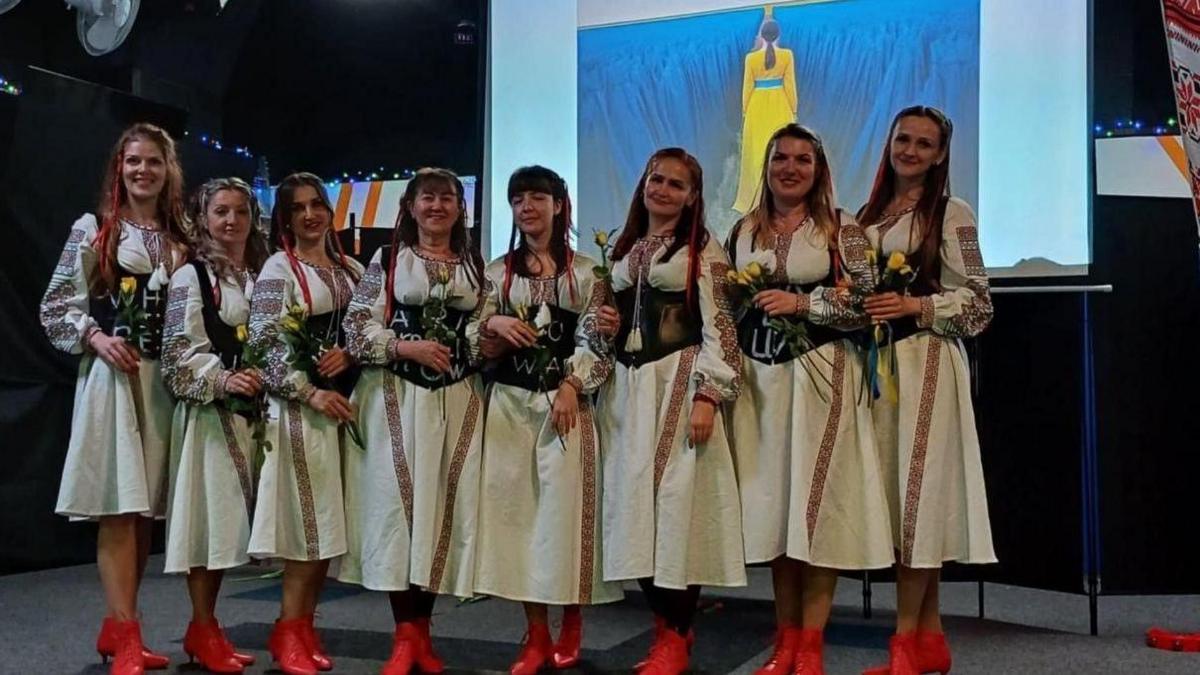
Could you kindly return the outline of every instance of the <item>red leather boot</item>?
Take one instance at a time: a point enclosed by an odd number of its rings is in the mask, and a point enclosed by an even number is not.
[[[569,606],[564,609],[561,629],[558,640],[554,646],[553,653],[553,663],[556,668],[561,669],[571,668],[579,662],[582,636],[582,614],[580,606]]]
[[[660,637],[640,671],[641,675],[679,675],[687,669],[689,660],[689,649],[687,639],[672,629],[667,629],[662,632]]]
[[[774,650],[771,656],[760,668],[755,671],[755,675],[778,675],[786,673],[791,673],[794,663],[796,647],[796,643],[799,633],[797,628],[789,626],[782,626],[777,631]]]
[[[308,629],[307,617],[288,620],[277,620],[268,641],[268,649],[279,669],[287,675],[316,675],[318,670],[312,659],[312,651],[305,636]]]
[[[434,651],[430,632],[431,620],[426,617],[415,621],[416,625],[419,630],[421,639],[415,654],[415,663],[423,673],[432,674],[442,673],[445,669],[444,661]]]
[[[190,622],[183,641],[183,648],[190,661],[197,660],[204,669],[216,673],[242,673],[245,667],[233,657],[233,650],[225,639],[216,620],[205,623]]]
[[[801,629],[796,632],[796,656],[794,664],[793,675],[824,675],[823,662],[823,634],[821,630],[815,629]]]
[[[510,667],[509,675],[536,675],[541,668],[552,663],[553,645],[547,624],[541,623],[530,623],[525,637],[524,644],[516,660]]]
[[[97,638],[96,647],[98,653],[104,662],[115,656],[117,649],[117,642],[115,629],[118,622],[113,617],[105,617],[102,622],[102,626]],[[143,667],[148,670],[166,669],[169,665],[169,657],[152,652],[142,645],[141,650],[143,661]]]
[[[135,620],[121,622],[113,621],[113,625],[110,629],[115,644],[113,657],[113,661],[110,667],[110,675],[143,675],[145,671],[143,653],[139,623]]]
[[[311,653],[310,658],[319,671],[327,671],[332,670],[333,664],[324,647],[319,635],[315,630],[315,615],[310,615],[306,618],[304,638]]]
[[[944,633],[927,632],[918,630],[916,634],[916,665],[921,673],[938,673],[945,675],[950,672],[952,663],[951,655]]]
[[[419,627],[413,622],[402,622],[397,625],[394,634],[393,649],[390,657],[381,671],[381,675],[408,675],[411,671],[415,662],[415,656],[420,646],[421,636]]]
[[[916,662],[916,632],[893,635],[889,642],[889,662],[887,666],[874,667],[863,672],[863,675],[920,675]]]

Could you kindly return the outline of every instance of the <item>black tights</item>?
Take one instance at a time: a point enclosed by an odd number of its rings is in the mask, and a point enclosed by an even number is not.
[[[657,616],[663,618],[669,628],[684,636],[691,630],[699,598],[700,586],[696,585],[689,586],[684,590],[662,588],[654,585],[653,578],[643,578],[638,580],[652,612]]]
[[[410,586],[408,591],[393,591],[388,593],[394,620],[397,624],[422,619],[427,619],[431,617],[437,594],[423,590],[416,586]]]

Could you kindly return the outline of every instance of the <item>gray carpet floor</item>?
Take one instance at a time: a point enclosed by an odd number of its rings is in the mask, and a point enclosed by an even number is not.
[[[1154,624],[1200,631],[1200,596],[1101,598],[1099,637],[1089,637],[1086,597],[988,584],[986,588],[986,618],[978,618],[976,584],[945,584],[941,597],[957,673],[1131,673],[1200,674],[1200,654],[1169,653],[1142,646],[1144,628]],[[93,565],[0,577],[0,673],[107,674],[92,648],[104,605]],[[751,673],[770,653],[773,625],[769,572],[756,568],[746,589],[705,589],[692,664],[694,673]],[[435,612],[433,632],[437,650],[446,659],[449,673],[506,673],[525,630],[519,604],[492,599],[466,603],[440,597]],[[392,624],[385,597],[331,581],[325,589],[317,623],[340,674],[376,674],[389,653]],[[891,584],[873,584],[873,618],[863,619],[860,582],[846,579],[840,584],[832,622],[827,632],[825,664],[829,675],[857,673],[886,659],[886,645],[894,615],[894,593]],[[584,663],[574,673],[625,672],[643,656],[651,641],[650,616],[640,593],[631,584],[624,602],[585,609]],[[264,645],[278,608],[279,580],[259,578],[270,569],[250,566],[229,573],[217,611],[232,641],[260,658],[247,673],[272,673]],[[199,673],[182,652],[181,641],[190,612],[183,579],[160,574],[162,559],[154,556],[140,597],[145,643],[173,658],[170,673]]]

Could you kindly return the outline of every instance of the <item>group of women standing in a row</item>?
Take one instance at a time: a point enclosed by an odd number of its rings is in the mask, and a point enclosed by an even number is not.
[[[441,672],[429,625],[436,594],[489,595],[523,602],[529,631],[511,673],[570,667],[579,660],[583,605],[619,600],[623,581],[638,580],[654,613],[656,637],[641,673],[680,673],[687,667],[699,588],[744,585],[746,563],[771,563],[779,627],[775,652],[759,673],[821,673],[822,636],[839,570],[898,566],[898,626],[883,673],[948,672],[950,664],[936,603],[942,561],[994,561],[961,337],[982,331],[992,312],[971,210],[947,193],[951,123],[935,109],[916,107],[896,115],[873,192],[856,221],[833,205],[833,181],[822,143],[809,129],[788,124],[770,139],[758,202],[722,246],[705,229],[702,168],[684,149],[663,149],[650,156],[611,252],[611,269],[575,252],[570,245],[571,202],[563,179],[542,166],[519,169],[508,183],[514,228],[509,253],[485,266],[468,239],[462,184],[448,170],[422,169],[407,185],[392,243],[376,252],[365,269],[342,252],[332,231],[333,208],[317,176],[294,173],[277,188],[269,241],[258,231],[254,193],[239,179],[214,179],[199,190],[189,225],[174,142],[156,126],[136,124],[117,142],[98,213],[77,220],[42,303],[41,320],[56,348],[83,355],[58,513],[99,522],[98,564],[109,608],[96,648],[123,675],[167,665],[141,643],[136,597],[148,550],[149,518],[167,517],[166,571],[185,573],[194,611],[183,649],[212,672],[240,672],[254,657],[236,652],[213,616],[222,571],[259,557],[284,559],[282,607],[267,647],[284,673],[309,674],[333,667],[312,624],[319,592],[334,560],[336,578],[388,593],[396,625],[392,654],[382,673]],[[891,326],[899,392],[870,404],[856,334],[881,321]],[[907,293],[877,292],[878,258],[904,252],[917,276]],[[736,271],[752,261],[765,271],[754,297],[740,297]],[[565,606],[557,641],[548,628],[548,605]],[[309,358],[297,345],[306,339],[325,346]],[[787,326],[806,328],[804,343],[789,342]]]

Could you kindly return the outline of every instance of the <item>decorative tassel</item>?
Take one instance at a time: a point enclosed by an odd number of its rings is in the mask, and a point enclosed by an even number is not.
[[[634,326],[627,337],[625,347],[625,351],[629,353],[637,353],[641,351],[643,347],[642,333],[639,326]]]

